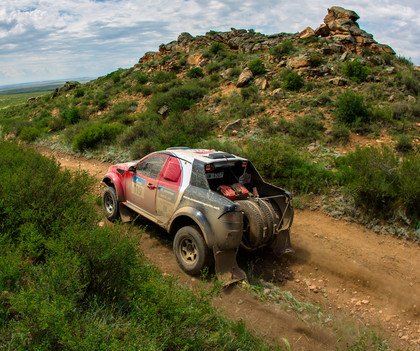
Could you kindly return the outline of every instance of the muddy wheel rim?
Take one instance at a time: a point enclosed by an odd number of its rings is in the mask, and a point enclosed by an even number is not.
[[[196,262],[198,255],[198,251],[196,243],[193,239],[189,238],[184,238],[180,243],[179,247],[180,251],[180,255],[183,261],[188,264],[192,264]]]
[[[106,210],[108,214],[112,214],[114,210],[114,203],[111,195],[109,194],[107,194],[105,198],[104,204],[105,210]]]

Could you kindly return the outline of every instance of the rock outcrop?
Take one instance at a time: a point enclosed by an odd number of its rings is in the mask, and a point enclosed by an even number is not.
[[[367,49],[375,53],[380,53],[385,52],[395,54],[392,48],[387,45],[379,44],[373,39],[373,35],[368,33],[360,28],[357,21],[360,18],[356,12],[335,6],[328,9],[328,13],[324,19],[324,24],[319,27],[314,32],[324,37],[329,37],[336,43],[344,46],[346,50],[358,54],[362,54],[364,49]]]
[[[159,53],[146,53],[144,57],[140,59],[139,64],[143,64],[163,57],[174,52],[183,52],[187,53],[210,46],[214,43],[221,43],[231,50],[235,50],[241,53],[254,53],[268,50],[288,40],[306,39],[312,37],[321,37],[329,39],[323,46],[321,50],[324,54],[349,52],[359,54],[369,51],[375,54],[388,53],[395,54],[392,48],[387,45],[377,43],[373,38],[373,35],[368,33],[360,28],[357,22],[359,18],[358,14],[352,10],[348,10],[337,6],[328,9],[328,13],[324,19],[324,23],[314,30],[308,26],[301,33],[293,34],[282,33],[270,35],[266,35],[250,30],[231,28],[230,32],[221,32],[211,31],[202,36],[198,36],[194,37],[188,33],[182,33],[177,40],[159,46]]]

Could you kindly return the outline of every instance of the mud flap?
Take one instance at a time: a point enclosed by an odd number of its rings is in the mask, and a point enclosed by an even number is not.
[[[280,231],[277,235],[276,233],[274,240],[271,242],[270,246],[273,250],[273,251],[276,256],[280,256],[287,253],[293,253],[296,251],[291,247],[290,238],[290,229],[285,229],[287,230]]]
[[[122,223],[123,222],[128,222],[132,221],[132,214],[133,214],[131,210],[124,205],[123,203],[119,203],[119,211]]]
[[[215,246],[214,250],[215,266],[215,271],[219,281],[223,282],[223,286],[227,286],[236,282],[246,279],[246,275],[244,271],[238,266],[236,259],[237,252],[237,248],[233,249],[223,250],[217,249]]]

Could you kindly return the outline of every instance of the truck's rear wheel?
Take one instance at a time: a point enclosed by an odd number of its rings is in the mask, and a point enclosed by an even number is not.
[[[178,230],[175,236],[173,244],[173,248],[176,259],[181,268],[187,273],[191,275],[199,274],[202,269],[209,264],[211,257],[211,253],[198,227],[196,226],[185,226]]]

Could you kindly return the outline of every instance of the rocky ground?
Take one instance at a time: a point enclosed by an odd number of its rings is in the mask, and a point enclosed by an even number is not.
[[[266,251],[250,255],[242,252],[239,257],[240,266],[247,268],[254,278],[261,278],[262,287],[256,291],[255,287],[245,283],[228,288],[218,297],[214,298],[214,305],[234,320],[242,319],[250,329],[263,335],[268,340],[275,340],[283,346],[285,337],[294,350],[318,350],[345,349],[361,337],[364,331],[372,328],[378,336],[388,340],[392,349],[420,349],[420,245],[377,233],[363,226],[330,217],[320,210],[297,211],[292,229],[292,241],[296,254],[278,259]],[[176,263],[171,247],[171,243],[163,230],[149,224],[147,231],[142,237],[142,249],[146,255],[163,273],[178,277],[180,282],[195,285],[198,280],[183,273]],[[109,166],[107,163],[70,156],[44,147],[37,147],[41,153],[55,157],[63,167],[73,170],[83,169],[99,180],[93,193],[99,196],[103,188],[99,181]]]

